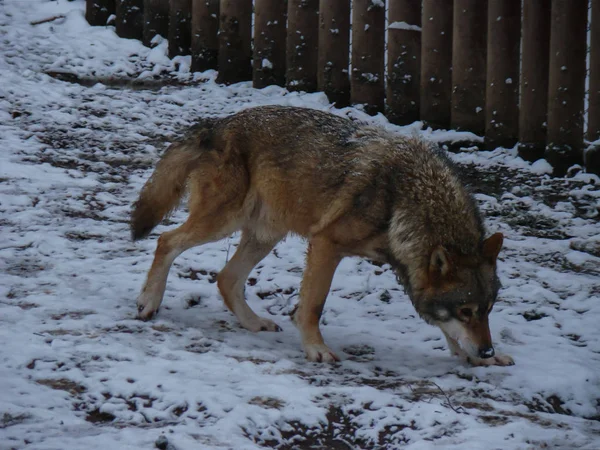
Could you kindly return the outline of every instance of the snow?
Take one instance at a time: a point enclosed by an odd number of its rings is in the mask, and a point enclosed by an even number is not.
[[[390,24],[389,23],[388,29],[408,30],[411,31],[422,31],[422,29],[420,26],[414,25],[409,24],[403,21],[397,21]]]
[[[89,27],[84,20],[85,1],[6,0],[0,4],[0,356],[0,449],[151,449],[159,437],[174,450],[287,448],[311,430],[315,447],[333,448],[481,449],[600,448],[600,289],[600,229],[598,225],[599,178],[582,172],[569,179],[551,179],[546,161],[531,164],[517,157],[515,148],[452,154],[474,188],[489,230],[506,234],[498,268],[503,287],[490,321],[497,350],[514,356],[514,367],[472,368],[450,356],[440,331],[421,322],[389,268],[354,258],[344,260],[337,271],[324,313],[322,331],[328,344],[344,361],[328,367],[305,361],[298,334],[286,315],[296,303],[306,243],[289,237],[252,272],[246,291],[251,308],[281,325],[284,332],[251,334],[241,328],[219,298],[213,278],[236,248],[239,235],[186,252],[173,265],[161,314],[152,322],[136,321],[135,299],[150,265],[158,234],[186,219],[182,208],[147,240],[131,243],[128,228],[129,208],[163,150],[200,116],[223,116],[254,105],[275,104],[310,107],[365,121],[405,135],[419,133],[435,142],[482,142],[473,134],[422,128],[420,121],[408,127],[393,126],[381,115],[371,117],[356,108],[334,109],[323,94],[291,93],[275,85],[257,91],[247,82],[224,87],[215,83],[215,71],[191,75],[188,58],[167,59],[165,40],[150,50],[137,41],[117,38],[113,27]],[[64,13],[65,20],[31,27],[28,22]],[[76,82],[61,81],[44,72],[76,75]]]
[[[552,166],[544,159],[540,159],[531,164],[531,168],[532,172],[538,174],[538,175],[547,174],[551,174],[552,172]]]

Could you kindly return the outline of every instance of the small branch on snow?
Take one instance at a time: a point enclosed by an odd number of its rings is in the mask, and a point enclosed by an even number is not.
[[[452,404],[451,400],[447,393],[436,383],[432,381],[428,381],[431,383],[435,386],[436,386],[439,391],[443,394],[446,399],[446,403],[448,407],[458,414],[465,413],[463,414],[468,414],[461,405],[457,408],[455,408]]]
[[[142,416],[145,421],[149,424],[153,423],[143,411],[139,411],[139,412]]]
[[[34,26],[46,23],[55,21],[61,19],[63,19],[67,16],[63,15],[57,15],[44,19],[30,22],[30,25]]]

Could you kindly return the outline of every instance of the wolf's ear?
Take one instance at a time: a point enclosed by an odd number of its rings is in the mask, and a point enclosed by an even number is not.
[[[487,259],[493,263],[495,263],[502,246],[503,242],[503,237],[502,233],[496,233],[483,241],[483,256]]]
[[[451,267],[451,263],[447,251],[441,246],[437,246],[433,251],[430,258],[429,269],[429,274],[432,280],[440,280],[446,276],[450,271]]]

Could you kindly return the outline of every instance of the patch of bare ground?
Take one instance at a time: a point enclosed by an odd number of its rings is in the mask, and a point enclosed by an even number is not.
[[[265,409],[280,409],[285,406],[285,402],[277,398],[265,396],[258,396],[251,399],[248,403],[254,405],[259,406]]]
[[[361,438],[357,432],[360,428],[355,419],[360,415],[362,411],[344,411],[341,407],[331,405],[326,415],[326,422],[317,427],[309,427],[299,422],[287,422],[278,429],[282,439],[274,439],[270,436],[259,433],[253,434],[247,429],[243,430],[247,437],[262,447],[283,450],[317,449],[340,450],[348,450],[357,448],[379,450],[396,448],[400,445],[405,444],[410,440],[402,433],[406,429],[417,430],[414,420],[408,423],[399,423],[385,426],[374,441]]]
[[[502,426],[516,419],[524,419],[534,424],[548,428],[570,428],[567,424],[557,421],[551,421],[544,418],[537,414],[531,413],[531,414],[503,409],[494,407],[487,402],[471,401],[458,402],[463,409],[470,414],[476,414],[479,420],[491,426]],[[538,411],[549,412],[541,409]]]
[[[100,423],[108,423],[112,422],[117,418],[113,414],[106,412],[102,412],[97,408],[87,413],[85,420],[91,423],[97,424]]]
[[[45,330],[41,333],[45,335],[56,336],[80,336],[84,333],[78,330],[60,329],[54,329],[52,330]]]
[[[27,414],[12,414],[5,412],[0,417],[0,429],[8,428],[8,427],[20,424],[28,420],[31,416]]]
[[[217,281],[217,277],[218,273],[213,271],[209,271],[202,269],[198,270],[190,268],[185,272],[178,274],[179,278],[185,278],[190,279],[195,281],[198,280],[206,280],[210,283],[213,284]]]
[[[52,320],[61,320],[66,318],[75,320],[79,320],[89,315],[96,314],[96,311],[86,310],[80,311],[71,311],[62,313],[54,314],[50,316]]]
[[[65,391],[75,396],[76,395],[84,393],[87,390],[84,386],[73,381],[65,378],[61,378],[59,379],[38,379],[37,383],[51,388],[52,389]]]
[[[35,276],[42,271],[46,270],[46,266],[40,264],[35,258],[25,257],[20,259],[13,259],[4,270],[8,274],[24,278]]]
[[[77,241],[95,240],[99,241],[103,241],[105,238],[105,236],[94,234],[78,231],[73,231],[65,233],[65,237],[70,240]]]
[[[167,86],[191,86],[199,82],[171,77],[167,75],[157,76],[150,78],[140,78],[120,76],[101,77],[81,76],[74,73],[61,71],[46,71],[45,74],[55,79],[66,82],[80,85],[86,87],[92,87],[99,83],[111,88],[138,90],[159,90]]]
[[[573,216],[579,218],[600,220],[600,206],[593,194],[600,189],[598,185],[571,178],[557,178],[542,176],[500,166],[484,167],[473,164],[460,164],[459,168],[463,181],[476,193],[481,193],[499,199],[508,192],[512,193],[517,201],[519,197],[528,197],[553,209],[558,203],[565,202],[573,206]],[[529,213],[527,205],[521,202],[515,201],[515,210],[513,215],[510,211],[487,211],[486,216],[503,215],[513,216],[514,224],[520,227],[532,235],[551,238],[553,229],[558,239],[564,234],[564,230],[557,229],[557,223],[549,218]],[[573,195],[572,190],[585,188],[587,193],[581,192],[577,195]],[[535,227],[542,227],[539,231]]]

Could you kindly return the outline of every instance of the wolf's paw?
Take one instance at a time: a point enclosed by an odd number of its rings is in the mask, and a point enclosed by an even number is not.
[[[151,320],[158,313],[158,309],[151,309],[142,305],[138,305],[138,319],[145,321]]]
[[[142,293],[137,300],[138,318],[144,321],[152,319],[158,312],[160,304],[160,301],[157,302]]]
[[[306,345],[305,350],[306,356],[309,361],[316,362],[332,363],[340,361],[336,354],[332,351],[324,344],[314,344],[312,345]]]
[[[508,355],[499,354],[491,358],[484,359],[476,358],[472,358],[470,357],[466,359],[471,365],[476,366],[511,366],[515,364],[515,363],[512,357]]]
[[[501,354],[491,358],[494,359],[494,365],[503,366],[510,366],[515,365],[515,363],[512,357],[508,355],[502,354]]]
[[[242,322],[242,326],[250,331],[254,332],[267,331],[274,332],[278,332],[282,331],[282,328],[274,322],[272,320],[260,317],[258,317],[255,319]]]

